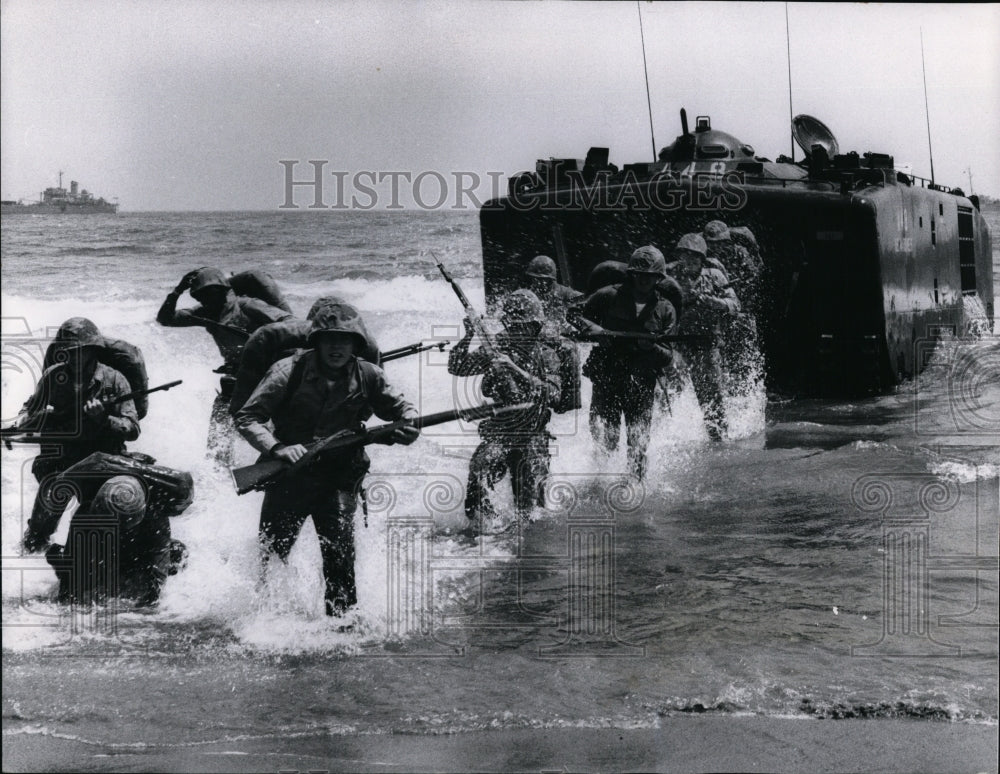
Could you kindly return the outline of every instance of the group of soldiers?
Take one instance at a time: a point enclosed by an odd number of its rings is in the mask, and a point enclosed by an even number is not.
[[[727,431],[722,401],[726,375],[743,367],[734,347],[754,338],[753,306],[761,269],[759,255],[735,243],[726,225],[715,220],[700,234],[686,234],[674,245],[670,264],[654,245],[637,248],[626,263],[606,262],[593,270],[588,296],[559,284],[555,261],[539,255],[528,264],[523,285],[499,301],[501,333],[494,336],[471,312],[465,319],[465,334],[448,353],[448,372],[463,377],[482,375],[481,391],[497,407],[509,407],[479,423],[480,442],[470,461],[465,506],[472,534],[498,514],[492,497],[497,484],[509,474],[518,519],[544,503],[544,485],[549,469],[552,414],[580,408],[578,341],[596,342],[581,372],[592,382],[590,425],[595,442],[608,451],[616,449],[624,419],[630,472],[642,479],[657,392],[667,400],[685,374],[690,374],[711,438],[721,440]],[[321,547],[327,615],[341,616],[356,604],[353,524],[370,461],[363,442],[318,447],[318,440],[347,436],[365,438],[365,422],[373,415],[392,424],[374,443],[411,445],[418,438],[421,421],[413,405],[390,383],[380,365],[383,355],[356,308],[337,296],[318,299],[304,321],[294,318],[270,277],[250,277],[258,292],[240,295],[233,286],[248,280],[208,267],[188,272],[159,308],[157,322],[167,326],[202,326],[211,333],[224,360],[211,423],[217,441],[234,427],[260,455],[259,461],[281,461],[284,471],[265,490],[258,529],[263,568],[273,553],[286,560],[307,517],[312,517]],[[60,598],[79,600],[82,575],[70,547],[48,545],[65,505],[59,486],[70,484],[82,504],[78,513],[104,514],[117,524],[116,587],[102,592],[155,603],[164,579],[183,564],[186,549],[171,537],[168,517],[183,512],[194,496],[190,475],[155,465],[154,459],[125,451],[125,444],[138,438],[142,391],[107,363],[108,342],[89,319],[71,318],[61,326],[52,347],[53,360],[6,438],[42,444],[32,469],[40,485],[24,539],[25,551],[45,551],[60,580]],[[186,290],[198,305],[178,311],[177,300]]]

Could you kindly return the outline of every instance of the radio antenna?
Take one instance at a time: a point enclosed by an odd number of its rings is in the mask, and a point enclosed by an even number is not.
[[[933,189],[935,179],[933,163],[933,158],[931,142],[931,135],[929,119],[929,111],[926,80],[926,70],[925,66],[922,27],[920,29],[921,55],[923,78],[923,82],[925,101],[925,112],[927,127],[929,155],[930,161],[931,186]]]
[[[656,161],[657,157],[655,138],[653,128],[653,121],[651,107],[650,92],[648,78],[648,70],[646,58],[640,0],[637,0],[637,10],[639,17],[640,33],[642,48],[646,92],[650,126],[651,139],[653,155],[653,160]]]
[[[789,121],[790,133],[791,159],[794,164],[795,161],[795,151],[794,130],[792,100],[792,82],[790,56],[790,40],[788,16],[788,4],[786,1],[785,6],[786,34],[786,51],[788,74],[789,104]]]

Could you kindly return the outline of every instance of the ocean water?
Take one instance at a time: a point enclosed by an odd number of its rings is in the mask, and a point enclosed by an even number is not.
[[[569,727],[655,728],[666,716],[693,713],[804,718],[883,717],[997,724],[997,557],[1000,402],[1000,349],[995,339],[944,342],[922,376],[890,395],[848,402],[768,398],[758,383],[727,404],[733,439],[721,446],[709,443],[691,390],[654,420],[648,480],[641,486],[626,477],[623,453],[606,458],[594,450],[587,425],[588,383],[582,412],[557,416],[549,504],[520,529],[500,529],[475,543],[458,537],[467,461],[476,443],[475,427],[458,423],[428,430],[411,448],[373,447],[368,518],[356,522],[359,605],[346,632],[322,615],[320,559],[315,534],[308,522],[287,564],[257,585],[256,525],[262,495],[236,496],[227,475],[203,455],[219,356],[204,330],[160,328],[153,319],[164,296],[187,270],[207,264],[234,271],[257,267],[271,272],[300,316],[320,294],[339,293],[360,307],[383,349],[459,336],[462,310],[425,253],[433,249],[462,281],[475,304],[483,301],[477,219],[473,213],[125,213],[116,217],[4,219],[2,226],[3,420],[11,420],[36,379],[39,345],[65,318],[79,314],[143,348],[152,385],[181,378],[183,386],[154,396],[135,448],[194,475],[196,502],[172,526],[191,551],[188,567],[168,581],[155,610],[115,609],[98,618],[54,603],[55,577],[41,557],[20,555],[19,541],[35,489],[27,467],[34,449],[20,445],[2,453],[4,733],[64,737],[113,748],[167,748],[225,740],[388,733],[454,734],[481,729]],[[433,352],[387,364],[387,375],[425,412],[476,401],[477,382],[448,378],[445,353]],[[248,463],[255,455],[239,440],[236,459]]]

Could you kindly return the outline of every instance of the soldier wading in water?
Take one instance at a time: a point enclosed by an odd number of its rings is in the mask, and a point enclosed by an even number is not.
[[[501,407],[531,401],[533,408],[482,421],[479,426],[481,441],[470,462],[465,508],[471,532],[479,532],[495,518],[496,512],[490,495],[493,488],[509,471],[518,518],[525,518],[534,505],[543,506],[544,481],[549,469],[549,435],[547,428],[554,407],[559,405],[561,396],[560,363],[554,344],[541,334],[546,318],[541,302],[529,289],[518,289],[506,296],[501,305],[505,331],[496,337],[496,358],[491,358],[482,348],[470,353],[469,347],[474,331],[474,325],[466,319],[464,336],[449,353],[448,369],[451,374],[461,376],[484,374],[481,391]]]
[[[646,457],[657,381],[672,364],[672,352],[669,347],[651,340],[614,338],[595,346],[584,367],[584,375],[591,379],[593,385],[590,415],[591,430],[595,441],[609,452],[617,448],[622,418],[626,427],[629,466],[632,473],[642,480],[646,467]],[[677,321],[675,306],[657,292],[657,284],[666,278],[665,261],[661,252],[654,246],[648,245],[634,250],[627,265],[628,280],[623,283],[601,288],[588,298],[582,309],[580,324],[598,335],[602,330],[657,335],[674,334]]]
[[[388,383],[382,369],[354,355],[369,345],[357,310],[345,304],[330,303],[315,312],[307,342],[311,348],[274,364],[236,415],[236,426],[248,442],[263,454],[261,459],[275,457],[295,464],[306,452],[305,445],[343,430],[359,432],[372,413],[385,421],[416,419],[416,409]],[[265,566],[272,550],[285,562],[307,517],[311,516],[320,541],[325,587],[325,614],[339,617],[356,603],[354,525],[357,495],[371,462],[362,446],[321,454],[312,464],[285,475],[266,490],[260,518],[259,533]],[[414,427],[404,426],[394,431],[383,443],[412,444],[420,432]]]
[[[59,600],[84,604],[110,596],[131,598],[141,604],[154,604],[167,576],[177,571],[187,552],[182,543],[172,539],[168,518],[184,512],[194,495],[191,475],[155,465],[151,457],[126,451],[125,442],[139,438],[139,419],[133,399],[129,383],[120,372],[98,361],[108,343],[92,321],[77,316],[63,322],[45,359],[52,361],[12,429],[37,435],[40,451],[31,468],[40,484],[22,543],[28,553],[46,549],[46,558],[59,577]],[[70,520],[70,542],[66,547],[48,544],[68,506],[71,493],[80,505]],[[98,516],[99,533],[81,532],[79,540],[73,540],[75,527]]]
[[[243,348],[248,336],[261,326],[287,319],[293,315],[285,309],[273,306],[258,298],[237,295],[221,270],[211,267],[206,267],[188,272],[167,296],[157,313],[157,323],[170,327],[205,327],[213,338],[225,362],[215,371],[221,374],[220,391],[212,407],[208,438],[209,450],[220,464],[229,465],[232,452],[233,427],[228,407]],[[192,309],[176,310],[177,301],[186,290],[199,305]]]

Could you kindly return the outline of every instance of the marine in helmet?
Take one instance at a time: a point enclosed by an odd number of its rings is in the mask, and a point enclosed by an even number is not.
[[[290,318],[289,312],[252,297],[237,296],[222,271],[213,267],[204,267],[187,273],[167,296],[157,313],[157,322],[168,327],[205,327],[212,336],[225,362],[215,371],[221,374],[219,394],[212,406],[208,440],[209,450],[220,464],[228,464],[232,451],[232,424],[228,408],[243,348],[249,335],[261,326]],[[191,309],[178,310],[176,306],[179,298],[187,290],[198,305]]]
[[[121,373],[98,361],[98,350],[106,344],[96,325],[87,318],[75,317],[67,320],[61,325],[51,346],[53,364],[44,370],[33,394],[24,405],[15,423],[16,428],[41,433],[43,440],[31,468],[39,486],[24,538],[25,551],[33,552],[43,549],[57,525],[63,509],[53,507],[59,496],[53,489],[55,478],[69,467],[97,451],[118,454],[125,452],[125,443],[137,439],[140,432],[138,415],[133,400],[115,401],[131,391],[128,381]]]
[[[157,322],[168,327],[205,327],[213,337],[225,362],[225,366],[229,372],[235,372],[244,343],[249,334],[261,326],[291,317],[289,312],[252,297],[236,295],[222,271],[212,267],[204,267],[186,273],[175,289],[168,294],[157,314]],[[198,304],[195,308],[178,310],[176,306],[178,299],[186,290]]]
[[[707,249],[707,257],[721,263],[729,278],[731,286],[739,299],[744,310],[751,311],[756,307],[758,286],[763,266],[758,252],[752,252],[732,238],[732,230],[723,221],[715,220],[706,224],[703,234]]]
[[[567,310],[582,297],[582,293],[558,282],[556,263],[547,255],[538,255],[529,262],[525,273],[528,288],[534,293],[542,304],[546,318],[554,334],[565,332],[567,327],[566,318]]]
[[[262,453],[261,459],[277,458],[294,463],[306,453],[305,444],[341,431],[359,431],[372,414],[386,421],[417,418],[415,408],[389,383],[380,367],[356,356],[369,345],[364,324],[356,309],[348,304],[330,302],[315,311],[306,344],[311,348],[273,364],[236,415],[236,427],[251,445]],[[285,562],[307,517],[311,516],[320,541],[325,583],[325,613],[340,617],[357,602],[354,562],[354,517],[357,507],[357,495],[371,462],[363,447],[321,455],[316,462],[295,473],[284,476],[266,491],[261,511],[259,533],[265,567],[272,551]],[[419,436],[415,427],[402,427],[383,443],[411,444]]]
[[[245,403],[270,366],[279,360],[306,348],[313,318],[326,306],[337,305],[354,310],[366,342],[356,355],[379,366],[380,353],[378,344],[368,331],[356,309],[341,298],[334,296],[324,296],[315,301],[305,320],[289,319],[262,326],[252,333],[244,346],[229,403],[230,414],[234,416]]]
[[[740,313],[723,326],[722,356],[724,366],[729,376],[730,392],[743,392],[747,389],[761,359],[759,348],[756,317],[759,306],[761,276],[763,267],[753,234],[744,227],[729,229],[723,221],[712,221],[706,225],[704,232],[709,256],[713,256],[724,264],[732,287],[741,305]],[[743,244],[744,239],[750,247]]]
[[[542,304],[532,291],[520,288],[507,295],[501,302],[501,321],[506,330],[496,336],[494,358],[481,348],[469,351],[474,329],[470,320],[465,320],[465,335],[450,351],[448,365],[449,373],[459,376],[483,375],[482,392],[500,406],[532,401],[533,408],[514,414],[485,420],[479,424],[480,443],[470,462],[465,508],[471,531],[481,531],[497,517],[490,493],[509,472],[518,518],[525,518],[533,506],[544,506],[544,481],[549,469],[549,442],[551,437],[547,429],[553,409],[559,405],[561,390],[560,363],[555,342],[544,332],[546,318]]]
[[[182,513],[190,503],[193,490],[190,475],[125,460],[126,467],[119,465],[122,459],[97,453],[64,473],[61,477],[72,483],[83,502],[71,518],[66,546],[50,545],[45,558],[55,571],[59,582],[58,600],[78,604],[101,602],[110,597],[130,599],[141,605],[155,604],[167,577],[179,571],[186,560],[187,550],[183,543],[171,538],[169,517]],[[168,476],[179,485],[180,492],[172,490],[168,499],[157,488],[163,476]],[[116,469],[138,469],[138,475],[110,475]],[[144,468],[152,473],[148,481],[142,477]]]
[[[629,466],[632,473],[641,479],[644,475],[655,389],[658,378],[671,366],[673,353],[669,346],[646,339],[613,338],[594,346],[582,372],[593,382],[589,424],[595,441],[607,451],[617,448],[623,418],[626,428]],[[596,332],[602,330],[660,335],[675,333],[677,315],[674,305],[657,291],[657,287],[666,277],[664,257],[658,248],[649,244],[635,250],[627,263],[627,281],[599,289],[589,297],[582,309],[581,322]]]
[[[667,268],[668,273],[677,280],[684,294],[684,312],[679,328],[681,334],[709,336],[709,344],[680,344],[680,351],[688,365],[693,385],[704,415],[709,435],[713,440],[722,440],[727,429],[722,397],[723,375],[720,348],[723,325],[739,313],[740,305],[724,271],[705,264],[707,245],[701,234],[683,234],[674,249],[674,260]]]

